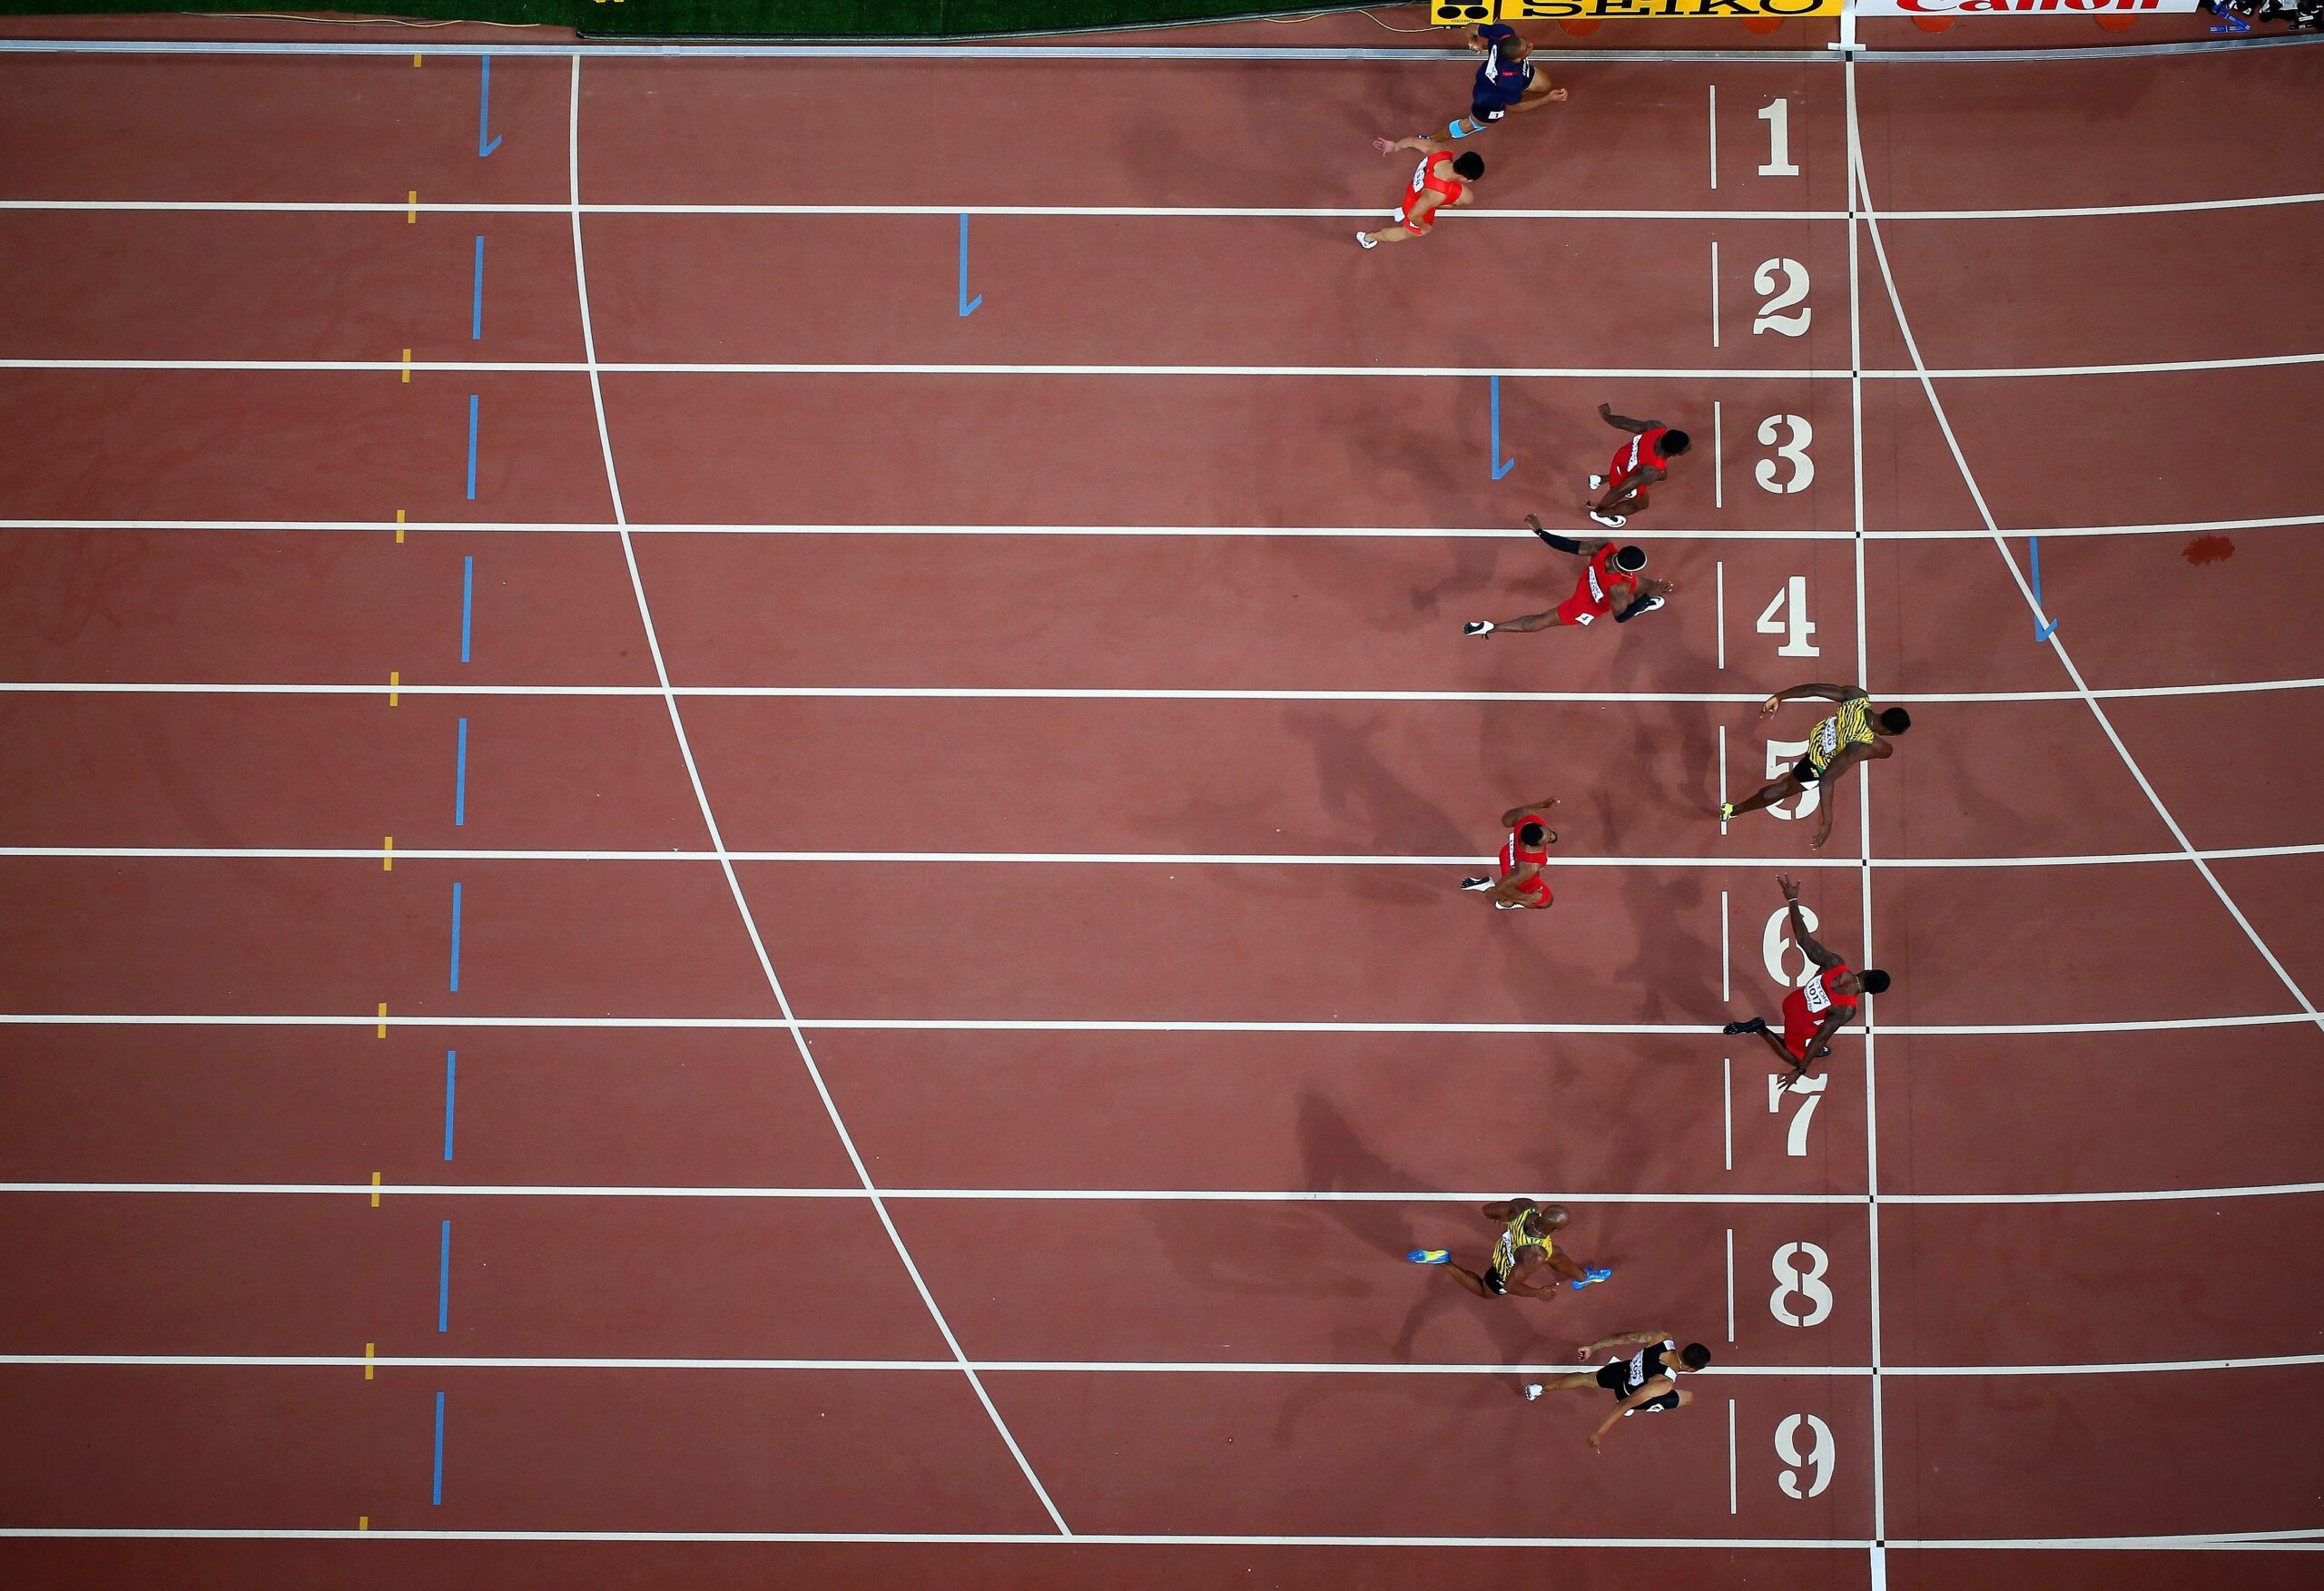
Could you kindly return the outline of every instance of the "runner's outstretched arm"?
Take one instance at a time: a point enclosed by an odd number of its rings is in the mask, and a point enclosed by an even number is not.
[[[1592,556],[1609,544],[1603,539],[1589,541],[1569,538],[1549,531],[1542,526],[1537,516],[1529,514],[1525,522],[1537,536],[1552,548],[1562,553],[1586,557]]]
[[[1859,688],[1827,683],[1807,683],[1781,691],[1768,698],[1761,710],[1763,716],[1772,715],[1781,704],[1794,701],[1818,699],[1837,702],[1847,700],[1851,694],[1863,694]]]
[[[1609,424],[1616,428],[1635,434],[1641,434],[1662,424],[1659,420],[1640,420],[1612,413],[1610,404],[1602,403],[1599,407],[1599,412]]]
[[[1807,928],[1801,912],[1797,881],[1787,876],[1779,876],[1777,881],[1784,894],[1789,917],[1789,924],[1794,943],[1818,968],[1828,968],[1841,959],[1813,938]]]

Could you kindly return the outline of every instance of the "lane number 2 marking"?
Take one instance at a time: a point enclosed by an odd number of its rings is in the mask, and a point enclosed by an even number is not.
[[[1812,309],[1804,303],[1809,292],[1810,277],[1803,263],[1789,258],[1776,258],[1762,262],[1756,270],[1752,282],[1759,295],[1768,296],[1754,319],[1751,330],[1755,336],[1772,332],[1787,338],[1799,338],[1808,330],[1812,319]],[[1778,276],[1784,284],[1778,289]]]

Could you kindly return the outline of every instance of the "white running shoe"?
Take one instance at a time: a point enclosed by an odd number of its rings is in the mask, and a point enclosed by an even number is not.
[[[1588,479],[1588,485],[1590,489],[1595,490],[1602,487],[1605,483],[1605,476],[1592,474]]]
[[[1366,232],[1359,231],[1354,236],[1362,248],[1365,250],[1372,250],[1378,246],[1377,241]]]
[[[1591,509],[1588,514],[1588,517],[1601,526],[1617,529],[1622,528],[1627,523],[1626,516],[1618,515],[1606,515]]]
[[[1492,888],[1494,880],[1486,877],[1468,877],[1461,881],[1459,888],[1465,891],[1487,890]]]
[[[1524,1385],[1524,1397],[1528,1402],[1540,1399],[1544,1390],[1542,1384],[1529,1382]]]
[[[1464,624],[1462,627],[1462,634],[1469,636],[1480,636],[1490,634],[1496,627],[1492,623],[1485,621],[1472,621]]]

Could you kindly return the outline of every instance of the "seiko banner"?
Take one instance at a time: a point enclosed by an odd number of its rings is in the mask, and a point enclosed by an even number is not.
[[[1440,26],[1470,26],[1496,20],[1508,23],[1593,19],[1729,18],[1739,19],[1837,16],[1846,9],[1845,0],[1432,0],[1431,21]]]

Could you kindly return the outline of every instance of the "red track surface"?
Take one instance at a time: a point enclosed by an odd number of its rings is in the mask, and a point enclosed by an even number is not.
[[[1873,225],[1850,220],[1848,74],[1836,64],[1572,63],[1571,106],[1492,137],[1483,208],[1706,213],[1460,218],[1423,246],[1364,256],[1344,237],[1394,186],[1363,137],[1438,115],[1459,74],[1415,63],[915,63],[911,115],[865,126],[861,63],[495,60],[490,159],[475,153],[473,61],[0,58],[0,199],[190,206],[0,211],[15,310],[0,329],[0,1570],[23,1586],[1519,1586],[2291,1587],[2324,1534],[2317,1242],[2324,965],[2314,819],[2321,455],[2297,430],[2324,398],[2324,208],[2140,209],[2304,193],[2324,124],[2324,54],[2286,51],[2092,62],[1866,64],[1852,72]],[[1567,578],[1513,523],[1579,526],[1580,478],[1612,450],[1598,402],[1679,419],[1704,441],[1638,525],[1680,598],[1637,628],[1463,643],[1458,622],[1550,605]],[[1848,1034],[1806,1127],[1718,1022],[1778,999],[1770,873],[1800,869],[1826,939],[1896,971],[1873,1035]],[[1706,815],[1767,769],[1756,698],[1804,677],[1858,678],[1918,720],[1811,859],[1799,823]],[[1521,1189],[1570,1199],[1573,1249],[1616,1282],[1546,1305],[1482,1305],[1400,1258],[1414,1243],[1482,1246],[1474,1200]],[[1692,1409],[1581,1446],[1591,1403],[1515,1393],[1590,1337],[1649,1326],[1716,1347]],[[1449,889],[1513,797],[1565,797],[1556,912],[1512,921]],[[584,213],[585,334],[567,161],[577,103],[579,203],[890,207],[838,215]],[[1754,334],[1758,263],[1786,258],[1812,280],[1806,336]],[[959,206],[1109,206],[1157,214],[976,216],[971,317],[955,308]],[[1813,482],[1779,485],[1763,417],[1812,425]],[[1812,656],[1754,621],[1797,576],[1813,612]],[[1781,1283],[1792,1244],[1814,1245],[1829,1308]],[[1778,96],[1799,177],[1758,174]],[[2036,531],[2051,644],[2017,583]],[[475,237],[488,241],[481,339],[469,337]],[[2220,104],[2276,135],[2221,149]],[[1492,369],[1512,475],[1485,458]]]

